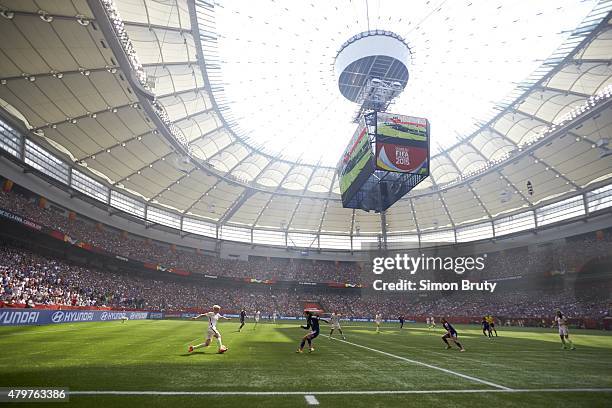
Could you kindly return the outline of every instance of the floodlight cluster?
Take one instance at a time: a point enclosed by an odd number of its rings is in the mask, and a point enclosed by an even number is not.
[[[113,0],[103,0],[102,3],[112,23],[114,31],[122,46],[139,81],[144,87],[148,89],[147,80],[147,76],[144,68],[140,62],[135,49],[128,35],[127,31],[116,6]]]
[[[135,49],[126,30],[125,25],[119,14],[116,6],[113,0],[103,0],[102,3],[111,21],[116,34],[125,53],[140,83],[145,89],[150,90],[146,72],[143,66],[140,62]],[[191,155],[191,148],[187,139],[180,129],[175,125],[167,113],[165,109],[158,101],[154,101],[152,105],[156,113],[173,136],[185,149]]]

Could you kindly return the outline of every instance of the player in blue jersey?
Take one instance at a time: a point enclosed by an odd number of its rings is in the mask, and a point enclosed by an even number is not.
[[[486,316],[483,318],[481,323],[483,335],[484,335],[490,339],[492,339],[492,330],[489,322]]]
[[[312,344],[312,340],[318,336],[320,332],[319,320],[325,321],[326,323],[330,323],[326,320],[321,318],[317,315],[311,311],[304,311],[304,315],[306,316],[307,320],[306,326],[299,326],[304,329],[309,331],[302,339],[299,347],[296,352],[298,353],[302,353],[306,342],[308,342],[309,348],[309,352],[313,352],[315,350]]]
[[[447,347],[445,348],[450,349],[452,348],[448,342],[448,339],[450,339],[459,347],[461,352],[464,352],[465,350],[463,347],[457,340],[458,333],[457,332],[451,324],[444,318],[442,318],[441,320],[444,328],[447,332],[442,336],[442,340],[443,340]]]
[[[405,321],[405,319],[403,315],[400,315],[398,318],[398,319],[400,323],[400,329],[403,329]]]
[[[245,320],[247,316],[246,312],[244,308],[243,307],[240,313],[240,326],[238,330],[238,332],[242,332],[241,331],[245,324]]]

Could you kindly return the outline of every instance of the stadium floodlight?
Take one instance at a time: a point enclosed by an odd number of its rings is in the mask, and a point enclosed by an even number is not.
[[[87,26],[90,24],[90,20],[89,20],[83,15],[79,15],[81,14],[75,16],[75,17],[78,23],[83,26]]]
[[[49,23],[50,23],[53,21],[54,17],[50,15],[49,14],[48,12],[41,10],[39,10],[38,14],[42,21]]]
[[[9,20],[12,20],[14,17],[14,12],[11,11],[7,9],[4,9],[0,10],[0,15],[5,18]]]

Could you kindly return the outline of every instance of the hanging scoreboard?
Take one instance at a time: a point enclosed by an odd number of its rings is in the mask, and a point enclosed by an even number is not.
[[[368,211],[373,210],[377,212],[384,211],[429,175],[429,140],[430,128],[428,119],[382,112],[373,112],[361,116],[358,121],[358,127],[345,150],[337,168],[343,207],[348,208],[358,208]]]

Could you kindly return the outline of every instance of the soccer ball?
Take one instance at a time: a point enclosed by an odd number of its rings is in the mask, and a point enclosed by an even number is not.
[[[221,346],[218,351],[219,354],[221,354],[225,353],[228,349],[226,346]]]

